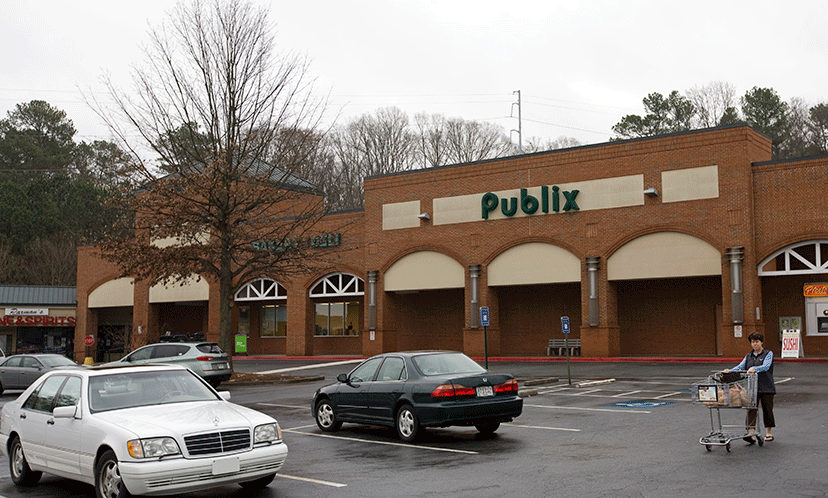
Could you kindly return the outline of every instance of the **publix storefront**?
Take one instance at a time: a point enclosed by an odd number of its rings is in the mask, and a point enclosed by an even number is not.
[[[802,202],[822,198],[828,181],[828,157],[771,162],[771,141],[747,126],[740,125],[650,138],[615,142],[368,178],[364,185],[364,211],[334,215],[322,222],[320,233],[331,232],[345,220],[350,229],[337,233],[339,250],[331,268],[322,273],[285,280],[263,279],[242,284],[234,299],[234,331],[245,336],[247,353],[296,355],[349,354],[369,355],[384,351],[415,349],[454,349],[482,357],[485,345],[490,356],[546,356],[549,339],[561,338],[561,317],[570,317],[571,337],[580,339],[583,356],[740,356],[747,348],[746,336],[755,331],[765,333],[767,346],[779,353],[782,328],[799,323],[805,355],[828,356],[828,292],[821,293],[828,282],[828,210],[822,202]],[[207,282],[184,297],[121,282],[83,250],[79,257],[78,334],[95,333],[95,323],[116,309],[129,310],[134,338],[143,333],[149,341],[161,333],[163,321],[183,309],[200,309],[177,327],[199,328],[214,338],[218,333],[217,296]],[[116,286],[133,291],[116,303],[106,297]],[[484,334],[478,310],[488,308],[490,322]]]

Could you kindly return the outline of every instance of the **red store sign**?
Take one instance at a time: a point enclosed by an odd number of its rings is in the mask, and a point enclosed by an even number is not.
[[[828,284],[805,284],[804,287],[804,297],[828,297]]]
[[[9,315],[0,317],[0,326],[59,326],[74,327],[76,323],[76,318],[72,316],[26,316]]]

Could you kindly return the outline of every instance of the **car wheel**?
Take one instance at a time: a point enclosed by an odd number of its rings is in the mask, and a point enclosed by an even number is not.
[[[215,389],[217,389],[221,383],[221,381],[219,380],[211,380],[207,382]]]
[[[415,441],[419,434],[420,430],[420,425],[416,413],[411,405],[406,404],[401,407],[400,408],[397,413],[395,426],[399,437],[405,442],[411,442]]]
[[[478,431],[482,434],[487,435],[491,435],[499,428],[500,424],[499,422],[487,422],[483,423],[474,425]]]
[[[240,482],[240,486],[246,489],[255,491],[263,489],[269,485],[273,481],[275,477],[275,473],[258,478],[252,481]]]
[[[107,450],[101,457],[96,464],[95,477],[95,484],[96,498],[126,498],[131,496],[126,489],[122,481],[119,470],[117,457],[113,451]]]
[[[32,471],[25,458],[19,437],[13,435],[9,448],[9,466],[11,478],[16,485],[23,486],[30,486],[36,484],[42,476],[42,472],[37,471]]]
[[[316,421],[318,426],[322,431],[329,432],[333,432],[339,430],[343,423],[337,419],[334,409],[329,400],[324,399],[317,403],[316,412]]]
[[[4,391],[4,389],[2,385],[2,383],[0,383],[0,395],[2,395]]]

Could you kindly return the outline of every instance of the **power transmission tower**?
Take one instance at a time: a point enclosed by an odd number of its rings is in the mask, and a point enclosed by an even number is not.
[[[517,90],[512,93],[517,94],[517,103],[512,103],[512,109],[514,109],[514,106],[517,105],[518,111],[518,129],[513,131],[517,131],[518,135],[518,149],[519,153],[522,153],[522,128],[521,105],[521,91]]]

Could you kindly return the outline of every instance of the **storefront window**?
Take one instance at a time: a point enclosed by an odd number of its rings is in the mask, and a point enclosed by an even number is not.
[[[315,326],[314,335],[319,336],[355,336],[359,335],[359,318],[361,314],[361,306],[359,302],[339,302],[335,303],[317,303],[315,306]]]
[[[285,337],[287,325],[287,311],[286,306],[282,305],[262,305],[261,322],[261,331],[260,335],[263,337]]]
[[[249,335],[250,327],[250,306],[238,306],[239,314],[238,329],[237,334],[244,335]]]

